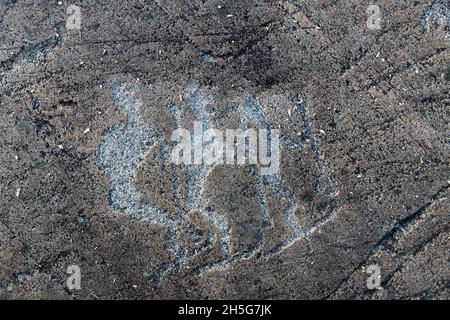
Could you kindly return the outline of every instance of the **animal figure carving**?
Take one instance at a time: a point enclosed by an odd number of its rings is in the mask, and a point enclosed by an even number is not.
[[[166,226],[165,247],[172,257],[171,262],[160,267],[158,277],[172,268],[186,264],[195,256],[204,253],[212,246],[217,246],[221,254],[220,258],[208,264],[198,267],[199,271],[216,268],[226,268],[232,263],[252,257],[262,257],[277,254],[297,240],[331,219],[335,207],[333,184],[323,163],[304,102],[298,101],[289,106],[294,112],[288,111],[302,129],[296,141],[288,135],[281,135],[282,153],[296,152],[301,155],[306,151],[314,163],[313,174],[316,178],[311,184],[312,192],[321,193],[326,200],[321,214],[300,224],[297,216],[305,207],[292,188],[287,188],[282,174],[261,176],[256,165],[243,165],[230,169],[237,173],[236,179],[225,173],[226,185],[237,186],[226,190],[221,186],[216,186],[219,196],[213,196],[214,190],[209,190],[212,177],[227,172],[222,165],[190,165],[179,167],[170,162],[171,143],[159,131],[144,120],[140,113],[144,105],[137,93],[137,84],[117,82],[112,85],[112,102],[125,115],[125,121],[106,130],[97,151],[97,164],[107,175],[110,186],[108,201],[111,209],[156,224]],[[135,181],[144,160],[150,154],[156,154],[168,175],[167,182],[173,194],[165,195],[170,201],[157,204],[142,200],[142,190],[137,186]],[[183,93],[187,97],[182,105],[169,105],[167,110],[174,124],[174,129],[182,124],[190,114],[206,128],[211,127],[217,116],[210,111],[208,89],[189,85]],[[222,114],[231,114],[240,128],[252,127],[269,128],[275,123],[270,123],[257,100],[251,96],[243,96],[239,103]],[[203,236],[188,217],[194,213],[198,215],[211,226]],[[248,196],[234,207],[232,203],[236,198],[245,197],[243,189],[247,190]],[[158,188],[158,182],[150,181],[151,187]]]

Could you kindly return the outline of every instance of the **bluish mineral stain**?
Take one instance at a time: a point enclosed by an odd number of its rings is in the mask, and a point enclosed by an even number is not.
[[[186,167],[185,171],[186,175],[185,182],[185,205],[187,210],[197,210],[209,219],[219,230],[219,243],[224,254],[227,258],[229,252],[230,241],[229,236],[229,228],[225,219],[208,208],[206,199],[204,199],[203,188],[208,173],[212,168],[214,166],[200,165],[193,164]],[[190,85],[185,89],[188,94],[187,105],[194,115],[197,121],[200,121],[203,130],[207,130],[209,127],[209,115],[206,109],[207,98],[197,86],[193,85]],[[205,143],[203,143],[203,148],[205,148]]]
[[[169,227],[165,237],[165,249],[175,256],[174,260],[162,268],[166,270],[183,260],[183,253],[175,239],[175,235],[180,226],[180,222],[172,218],[162,209],[150,204],[141,203],[139,191],[135,187],[133,183],[135,171],[141,161],[141,157],[148,147],[159,139],[158,134],[140,118],[139,109],[142,104],[136,96],[136,85],[117,82],[112,85],[112,100],[115,106],[125,113],[125,123],[115,125],[104,133],[97,151],[97,165],[105,171],[110,183],[109,204],[114,211],[124,211],[132,216],[143,219],[155,224],[159,224]]]
[[[299,232],[299,228],[295,220],[294,214],[295,206],[295,200],[293,196],[289,195],[279,174],[262,177],[256,172],[255,177],[258,193],[260,194],[259,198],[260,206],[264,208],[262,210],[264,218],[263,221],[263,226],[269,226],[274,224],[269,214],[269,209],[267,205],[263,191],[264,189],[269,188],[275,191],[278,196],[287,202],[283,211],[283,215],[290,229],[291,233],[287,238],[286,243],[298,237]],[[260,128],[270,130],[270,126],[265,115],[255,97],[247,97],[244,104],[244,108],[246,123],[247,127],[250,124],[255,124]],[[268,143],[269,145],[271,143],[269,134]]]
[[[243,116],[246,121],[247,125],[251,124],[255,124],[261,129],[265,129],[269,131],[270,127],[264,114],[255,97],[251,96],[245,98],[244,103],[244,109],[245,113],[243,113]]]
[[[299,114],[305,128],[305,135],[302,139],[301,143],[305,144],[305,140],[309,140],[311,149],[314,153],[315,160],[319,169],[321,176],[326,176],[327,174],[318,146],[317,139],[313,132],[311,123],[307,115],[305,104],[303,103],[298,103],[296,109]],[[330,177],[328,175],[327,182],[327,188],[326,192],[330,195],[335,192],[334,188],[333,183]]]
[[[208,114],[206,110],[206,98],[198,87],[193,85],[189,85],[186,89],[189,95],[188,106],[194,114],[197,120],[201,122],[204,130],[208,128],[209,123]]]
[[[426,31],[431,28],[434,29],[442,29],[448,36],[450,33],[450,1],[444,1],[432,1],[422,12],[419,18],[419,28],[422,33]]]
[[[202,188],[208,168],[203,165],[194,165],[187,166],[186,171],[186,177],[185,184],[186,196],[185,201],[186,205],[189,210],[196,209],[201,210],[204,204],[202,202]],[[196,120],[201,122],[202,130],[207,130],[209,127],[209,122],[207,113],[205,109],[205,99],[198,87],[190,86],[186,89],[189,94],[187,103],[190,110],[194,113]]]
[[[212,63],[214,62],[214,58],[209,54],[205,53],[201,55],[202,61],[205,63]]]

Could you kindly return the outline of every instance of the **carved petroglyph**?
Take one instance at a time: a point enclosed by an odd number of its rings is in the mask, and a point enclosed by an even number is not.
[[[252,257],[266,258],[278,253],[330,220],[335,212],[334,187],[319,150],[305,102],[299,98],[291,99],[287,95],[273,96],[263,101],[270,117],[256,98],[242,94],[238,99],[229,97],[216,97],[212,90],[191,85],[186,87],[176,102],[157,112],[166,112],[174,129],[199,121],[204,129],[215,127],[238,129],[259,128],[263,129],[282,128],[277,122],[277,108],[289,108],[290,117],[298,130],[298,136],[281,134],[281,171],[273,175],[261,175],[258,164],[229,166],[220,164],[202,165],[175,165],[169,161],[171,144],[165,133],[159,130],[141,115],[143,109],[153,107],[144,105],[138,94],[138,84],[117,82],[112,85],[112,99],[114,104],[125,116],[125,120],[108,129],[104,134],[98,147],[97,164],[106,174],[110,182],[108,199],[111,209],[167,228],[165,238],[165,248],[173,257],[172,261],[160,267],[155,274],[156,280],[173,267],[188,264],[196,255],[207,254],[208,249],[215,247],[221,256],[202,266],[195,266],[198,272],[216,269],[225,269],[232,263]],[[300,164],[295,161],[298,157],[305,158],[303,172],[304,178],[295,177]],[[324,199],[320,207],[314,204],[315,194]],[[279,101],[289,101],[290,106],[282,105]],[[278,106],[273,106],[272,100],[278,102]],[[296,185],[297,181],[303,181],[303,185]]]

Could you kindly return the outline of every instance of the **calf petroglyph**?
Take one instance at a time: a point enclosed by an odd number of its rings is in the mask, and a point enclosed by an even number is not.
[[[321,155],[305,102],[297,97],[289,100],[291,105],[283,107],[296,110],[290,115],[298,129],[298,139],[281,134],[281,149],[282,167],[279,173],[271,175],[261,175],[257,164],[229,166],[215,164],[207,165],[176,165],[170,162],[171,143],[164,134],[141,115],[142,108],[147,108],[137,92],[139,83],[116,82],[112,86],[112,102],[125,115],[125,121],[114,125],[103,133],[97,152],[97,164],[105,173],[109,180],[108,202],[111,210],[166,227],[165,249],[172,255],[172,260],[155,271],[154,279],[158,279],[167,271],[190,263],[195,256],[208,253],[208,249],[215,246],[220,252],[221,257],[195,268],[199,273],[209,270],[228,268],[230,264],[253,257],[266,258],[280,252],[333,218],[335,212],[334,187]],[[265,110],[255,97],[243,94],[228,107],[224,101],[216,98],[210,89],[189,85],[181,93],[186,98],[165,107],[174,130],[191,121],[200,122],[204,129],[220,125],[222,119],[228,119],[221,126],[230,125],[235,129],[259,128],[263,129],[278,128],[278,118],[265,114],[272,107],[268,98]],[[136,178],[143,172],[148,156],[157,159],[155,165],[167,181],[163,183],[169,191],[159,193],[157,197],[144,200],[146,190],[160,189],[161,182],[149,180],[146,185],[137,185]],[[308,178],[300,185],[290,182],[289,176],[295,175],[297,164],[287,161],[296,157],[309,158],[308,168],[301,168]],[[211,226],[206,234],[200,234],[190,218],[191,214],[198,214]],[[302,196],[305,186],[313,193],[321,195],[325,199],[319,207],[307,196]],[[213,104],[222,105],[222,110],[210,111]],[[300,220],[299,215],[312,215]]]

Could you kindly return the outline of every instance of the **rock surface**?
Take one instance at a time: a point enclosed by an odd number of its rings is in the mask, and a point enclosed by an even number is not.
[[[99,298],[152,299],[450,299],[448,123],[449,93],[449,22],[448,1],[379,1],[381,29],[368,28],[368,3],[361,1],[327,1],[198,0],[50,1],[0,0],[0,297],[4,299],[95,299]],[[173,129],[192,128],[197,121],[203,128],[232,129],[277,129],[280,133],[281,156],[279,173],[262,175],[260,165],[176,165],[169,161]],[[67,288],[67,268],[73,264],[81,269],[81,290]],[[69,5],[80,7],[81,29],[68,28]],[[380,268],[380,289],[369,289],[367,285],[371,265]]]

